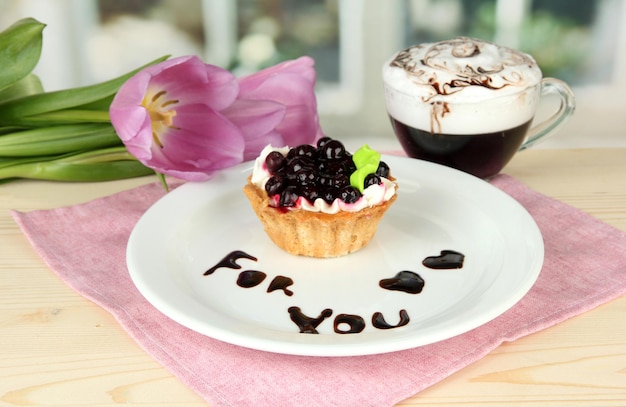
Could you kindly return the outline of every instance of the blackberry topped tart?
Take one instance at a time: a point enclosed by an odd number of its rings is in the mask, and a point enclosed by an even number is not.
[[[244,188],[244,192],[257,216],[261,221],[268,236],[277,246],[291,254],[320,258],[339,257],[356,251],[367,245],[373,237],[384,214],[397,197],[397,186],[387,164],[380,160],[381,154],[364,145],[353,154],[348,153],[340,141],[323,136],[315,145],[299,145],[291,148],[266,146],[255,161],[253,172]]]

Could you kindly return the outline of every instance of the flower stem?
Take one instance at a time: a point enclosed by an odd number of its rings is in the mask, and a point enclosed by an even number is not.
[[[110,123],[110,119],[108,111],[100,110],[89,110],[69,109],[67,110],[62,110],[17,118],[11,122],[14,123],[12,124],[26,127],[30,127],[39,126],[37,127],[60,125],[60,124],[83,123]]]
[[[8,181],[12,179],[21,178],[71,182],[104,181],[121,179],[153,174],[153,170],[144,166],[139,162],[122,147],[92,151],[81,154],[66,156],[60,158],[43,161],[28,162],[4,167],[0,167],[0,181]]]
[[[110,124],[104,123],[84,123],[29,129],[6,134],[0,136],[0,157],[26,157],[54,155],[122,145],[121,141]]]

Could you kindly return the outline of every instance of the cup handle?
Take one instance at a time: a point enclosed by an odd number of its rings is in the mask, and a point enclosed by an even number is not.
[[[557,110],[550,116],[540,123],[536,124],[529,130],[527,140],[520,146],[519,151],[525,150],[550,134],[554,134],[556,130],[560,128],[573,113],[575,109],[575,98],[574,94],[567,84],[559,79],[551,78],[543,78],[541,86],[541,96],[552,94],[557,94],[560,98],[560,104]]]

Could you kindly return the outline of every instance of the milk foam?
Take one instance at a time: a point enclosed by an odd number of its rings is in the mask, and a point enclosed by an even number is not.
[[[510,129],[531,120],[535,112],[540,93],[542,73],[532,57],[524,53],[481,40],[460,37],[452,40],[435,43],[420,44],[401,51],[383,65],[383,75],[387,108],[390,115],[406,125],[435,133],[452,134],[476,134]]]

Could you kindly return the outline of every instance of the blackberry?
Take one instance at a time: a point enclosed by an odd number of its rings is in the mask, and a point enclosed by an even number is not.
[[[382,183],[382,181],[381,177],[375,174],[370,174],[365,177],[364,184],[364,189],[367,188],[372,185],[378,185]]]
[[[316,173],[313,169],[307,168],[302,168],[295,173],[295,181],[298,186],[308,186],[315,185],[317,181],[318,177]]]
[[[265,163],[270,174],[273,174],[283,168],[287,161],[285,157],[281,153],[277,151],[272,151],[266,156]]]
[[[331,185],[335,187],[340,189],[349,185],[350,185],[350,180],[349,176],[343,173],[338,173],[333,177],[331,181]]]
[[[321,192],[318,186],[314,185],[308,185],[301,188],[300,191],[303,197],[305,197],[309,202],[314,203],[316,199],[321,197]]]
[[[333,140],[329,137],[326,136],[319,139],[318,140],[316,144],[318,151],[324,146],[327,142]]]
[[[343,167],[344,173],[348,174],[348,175],[353,173],[353,172],[357,170],[357,168],[353,160],[352,159],[351,155],[343,155],[345,156],[341,159],[341,163]]]
[[[317,154],[317,150],[314,146],[306,144],[303,144],[293,148],[293,155],[296,157],[308,157],[314,160]]]
[[[326,203],[331,204],[339,197],[340,191],[338,188],[334,187],[331,187],[327,188],[322,192],[321,197]]]
[[[265,189],[269,197],[280,193],[288,186],[285,179],[281,174],[276,174],[269,178],[265,185]]]
[[[315,169],[315,162],[309,158],[303,157],[297,157],[297,156],[290,159],[287,163],[285,169],[286,169],[286,173],[289,177],[294,176],[297,172],[305,168]]]
[[[318,170],[323,173],[329,174],[346,173],[346,168],[343,163],[339,160],[322,160],[324,161],[319,161]]]
[[[388,178],[390,170],[388,165],[385,162],[381,161],[380,162],[376,172],[376,175],[378,175],[381,177]]]
[[[295,206],[299,196],[295,187],[289,186],[283,190],[280,196],[279,205],[282,207],[291,207]]]
[[[358,189],[352,186],[346,186],[339,191],[339,199],[340,199],[344,202],[350,204],[357,202],[360,198],[362,196]]]
[[[343,144],[336,140],[330,140],[325,143],[318,153],[319,153],[320,158],[330,160],[334,160],[342,158],[345,152],[345,148]]]

